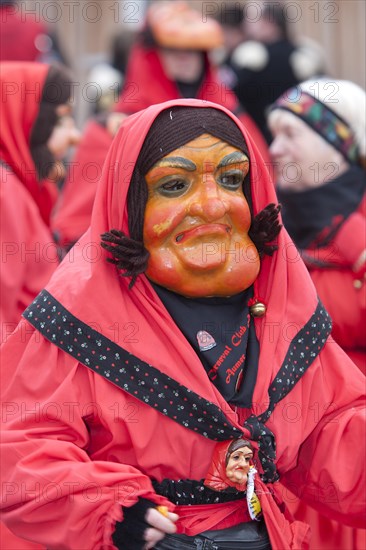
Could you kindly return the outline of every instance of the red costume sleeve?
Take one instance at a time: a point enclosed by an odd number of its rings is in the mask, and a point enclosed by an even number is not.
[[[332,336],[337,342],[350,356],[364,374],[366,374],[366,344],[365,337],[366,315],[366,287],[365,283],[366,271],[366,218],[359,212],[355,212],[344,222],[332,243],[325,250],[317,249],[315,259],[325,263],[328,267],[318,266],[316,261],[307,262],[311,276],[320,298],[327,309],[333,321]]]
[[[16,360],[22,372],[15,388],[10,379],[12,372],[3,372],[2,391],[9,388],[3,403],[3,420],[9,429],[2,439],[4,445],[1,468],[7,480],[3,486],[3,505],[7,511],[7,524],[10,529],[15,528],[18,535],[45,545],[48,549],[61,550],[79,550],[83,548],[113,548],[111,537],[115,522],[123,519],[121,505],[132,506],[140,495],[173,509],[172,505],[153,491],[149,477],[134,467],[120,462],[121,456],[98,458],[98,450],[92,446],[98,430],[105,444],[119,432],[122,452],[129,452],[128,431],[117,419],[116,402],[110,401],[108,407],[102,411],[98,401],[103,398],[103,385],[95,392],[93,376],[89,371],[42,338],[23,320],[16,331],[9,339],[9,344],[2,358],[3,362]],[[27,372],[41,362],[59,365],[57,376],[49,376],[47,369],[40,369],[36,378],[27,376]],[[130,418],[134,428],[139,427],[138,415],[130,414],[129,402],[122,394],[117,406],[125,413],[127,426]],[[19,384],[24,384],[31,393],[37,390],[37,402],[21,395]],[[26,354],[19,353],[19,339],[29,340]],[[16,463],[20,474],[16,476],[13,468]],[[14,506],[20,499],[22,503],[21,507]]]
[[[301,388],[295,388],[284,403],[280,403],[275,414],[285,420],[281,430],[291,429],[294,424],[307,435],[303,440],[293,464],[288,464],[288,471],[282,471],[281,481],[297,496],[331,519],[356,528],[364,528],[365,524],[364,489],[365,485],[365,443],[366,438],[365,419],[365,400],[364,391],[357,397],[357,389],[365,388],[365,378],[354,366],[345,353],[331,340],[325,347],[321,355],[321,365],[315,372],[307,373]],[[343,355],[343,365],[339,364]],[[347,370],[342,368],[347,364]]]

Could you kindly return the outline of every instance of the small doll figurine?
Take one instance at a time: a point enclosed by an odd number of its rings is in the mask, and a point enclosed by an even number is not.
[[[211,465],[204,481],[204,485],[216,491],[229,491],[234,489],[238,491],[246,492],[246,499],[250,516],[252,520],[260,520],[262,515],[260,502],[254,491],[256,470],[253,464],[254,449],[251,443],[247,440],[241,438],[228,442],[221,442],[216,445],[213,455]]]

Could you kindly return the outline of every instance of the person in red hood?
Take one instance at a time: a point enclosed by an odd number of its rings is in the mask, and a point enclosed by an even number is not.
[[[261,528],[267,532],[273,550],[308,547],[308,527],[286,515],[284,487],[298,486],[303,498],[335,520],[357,527],[363,525],[364,448],[358,444],[364,432],[364,378],[338,345],[329,339],[331,323],[302,262],[289,262],[286,253],[293,243],[281,227],[274,186],[253,140],[238,118],[225,108],[205,100],[180,99],[154,105],[125,119],[109,150],[98,187],[90,227],[65,258],[48,284],[24,314],[21,322],[2,349],[2,359],[10,367],[2,382],[2,398],[5,408],[2,430],[3,519],[16,534],[45,545],[50,550],[69,549],[196,548],[217,530],[233,548],[242,548],[254,520],[247,518],[247,501],[242,491],[218,492],[203,485],[217,444],[243,438],[250,441],[256,454],[257,483],[263,484]],[[350,468],[339,468],[349,462],[349,450],[358,446]]]
[[[64,68],[37,63],[3,62],[0,69],[2,99],[1,103],[0,162],[0,224],[1,246],[0,297],[0,342],[5,342],[18,323],[24,310],[46,284],[58,265],[56,248],[49,226],[50,211],[54,203],[57,191],[56,180],[63,175],[61,160],[70,144],[77,142],[78,134],[71,116],[69,103],[71,88],[70,76]],[[4,525],[0,525],[0,545],[4,550],[41,548],[25,540],[21,540],[6,529]],[[6,370],[9,366],[2,362],[2,369]]]
[[[1,106],[0,160],[1,182],[1,267],[1,342],[15,328],[24,310],[44,286],[58,264],[57,250],[49,226],[51,211],[57,199],[57,181],[65,175],[62,160],[70,145],[78,143],[79,133],[75,127],[69,102],[71,91],[71,80],[66,68],[37,63],[3,62],[0,71],[2,97]]]
[[[47,35],[47,29],[45,24],[36,13],[29,11],[25,9],[24,3],[13,0],[0,0],[0,14],[2,31],[0,37],[0,61],[21,61],[28,62],[39,61],[41,54],[41,45],[44,41]]]
[[[67,249],[88,229],[98,179],[109,147],[117,128],[124,117],[154,104],[178,98],[194,98],[211,101],[224,106],[236,114],[247,128],[253,137],[265,160],[270,164],[267,145],[262,135],[238,101],[233,91],[220,80],[217,69],[211,61],[209,55],[212,50],[223,44],[223,33],[219,23],[212,19],[202,20],[202,14],[184,2],[159,2],[152,3],[148,10],[145,27],[135,44],[131,49],[122,93],[113,109],[114,113],[102,115],[89,121],[85,129],[83,138],[74,158],[60,201],[53,217],[53,230],[61,245]]]
[[[24,1],[12,0],[0,0],[0,19],[1,23],[0,44],[0,62],[8,61],[37,62],[59,62],[66,65],[67,61],[61,49],[56,35],[46,23],[44,16],[47,12],[47,5],[40,3],[32,5]]]

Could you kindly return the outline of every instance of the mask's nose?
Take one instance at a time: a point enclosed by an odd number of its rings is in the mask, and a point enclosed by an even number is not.
[[[189,207],[189,213],[193,216],[197,216],[209,222],[221,219],[226,213],[228,209],[227,205],[222,196],[222,192],[212,176],[210,175],[204,175],[200,190],[195,195]]]

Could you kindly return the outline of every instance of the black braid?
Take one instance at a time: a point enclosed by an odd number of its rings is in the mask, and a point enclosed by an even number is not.
[[[115,264],[123,276],[132,278],[129,284],[129,288],[132,288],[138,276],[146,271],[150,254],[144,246],[143,241],[143,227],[144,213],[148,197],[147,184],[137,165],[134,170],[127,196],[128,224],[130,237],[121,231],[114,229],[101,235],[101,246],[114,256],[106,259],[111,263]]]
[[[148,188],[144,176],[141,172],[139,166],[136,166],[133,173],[127,197],[128,227],[131,238],[142,243],[143,241],[143,226],[145,210],[148,198]]]
[[[258,213],[253,219],[248,234],[255,245],[260,256],[267,255],[272,256],[273,254],[279,247],[275,244],[268,244],[276,239],[282,228],[282,226],[279,221],[279,213],[282,205],[271,203]]]
[[[145,272],[148,263],[149,253],[145,248],[142,242],[137,241],[127,236],[121,231],[114,229],[101,235],[101,246],[113,255],[112,259],[107,257],[107,261],[116,265],[121,272],[121,276],[132,277],[129,287],[131,289],[138,275]]]

